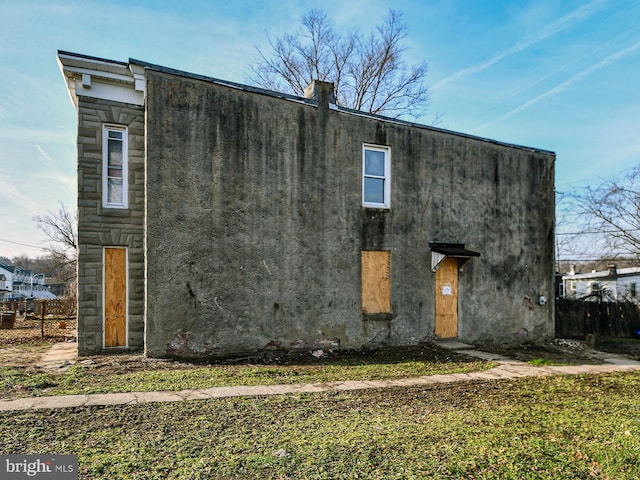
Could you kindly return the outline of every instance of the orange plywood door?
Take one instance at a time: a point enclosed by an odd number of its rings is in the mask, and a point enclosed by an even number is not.
[[[105,347],[121,347],[126,346],[126,314],[127,310],[126,299],[126,249],[122,248],[105,248],[104,255],[105,265],[104,280],[105,296],[104,323]]]
[[[441,263],[436,273],[435,312],[435,335],[439,338],[454,338],[458,336],[458,258],[447,257]]]

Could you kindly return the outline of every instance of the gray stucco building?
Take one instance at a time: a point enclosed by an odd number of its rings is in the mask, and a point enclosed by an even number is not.
[[[330,83],[314,82],[303,99],[132,60],[120,62],[60,51],[57,56],[78,116],[78,205],[79,211],[78,300],[78,353],[91,354],[114,348],[143,349],[150,356],[202,357],[237,354],[269,348],[355,348],[384,345],[409,345],[437,338],[454,338],[478,344],[512,344],[551,337],[554,333],[554,153],[527,148],[336,107]]]

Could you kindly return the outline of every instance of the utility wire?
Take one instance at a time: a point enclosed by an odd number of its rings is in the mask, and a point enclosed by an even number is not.
[[[640,229],[625,229],[623,230],[613,230],[593,231],[571,232],[556,232],[557,237],[558,236],[563,235],[574,235],[595,234],[605,234],[609,233],[630,232],[639,232],[640,230]]]
[[[621,262],[625,261],[634,262],[637,260],[633,258],[604,259],[601,258],[597,259],[590,259],[586,258],[584,259],[560,259],[555,263],[572,262],[597,262],[602,263],[617,262]]]
[[[1,238],[0,237],[0,241],[7,243],[23,246],[35,248],[42,250],[46,250],[46,248],[39,246],[23,243],[13,241]]]

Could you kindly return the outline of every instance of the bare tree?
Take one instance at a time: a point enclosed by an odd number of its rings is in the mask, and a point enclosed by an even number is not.
[[[423,62],[409,67],[402,58],[406,48],[402,42],[407,35],[408,28],[399,11],[391,10],[380,25],[366,37],[356,30],[340,36],[335,30],[333,22],[320,9],[310,9],[302,18],[302,30],[292,34],[287,33],[273,41],[269,39],[273,52],[268,57],[258,48],[259,60],[251,68],[250,80],[257,85],[269,89],[302,96],[306,86],[314,80],[328,81],[334,84],[337,103],[346,107],[397,118],[403,116],[417,118],[425,112],[429,99],[429,92],[423,81],[427,71],[427,64]]]
[[[572,198],[575,209],[582,219],[582,232],[587,235],[596,236],[605,241],[606,252],[599,252],[602,254],[640,257],[640,164],[624,172],[622,178],[614,178],[605,180],[599,185],[595,187],[588,186],[572,193]]]
[[[48,259],[52,270],[62,282],[69,282],[75,278],[75,267],[76,263],[78,246],[77,231],[77,213],[68,209],[63,203],[60,203],[59,209],[55,212],[48,212],[44,215],[35,216],[33,220],[37,223],[39,228],[44,232],[47,239],[50,243],[47,249],[49,252]]]

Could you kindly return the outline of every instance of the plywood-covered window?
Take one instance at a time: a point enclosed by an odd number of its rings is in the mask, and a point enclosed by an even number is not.
[[[362,263],[362,309],[363,313],[391,313],[390,286],[390,251],[361,251]]]

